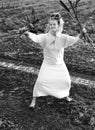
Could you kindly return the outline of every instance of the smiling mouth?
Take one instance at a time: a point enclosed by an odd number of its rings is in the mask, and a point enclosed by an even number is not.
[[[53,29],[57,29],[55,28],[50,28]]]

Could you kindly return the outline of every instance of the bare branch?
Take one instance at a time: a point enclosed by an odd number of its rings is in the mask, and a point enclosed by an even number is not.
[[[70,10],[65,3],[61,0],[59,0],[60,3],[63,8],[65,8],[74,21],[75,21],[75,19],[71,12],[70,11]]]
[[[80,21],[78,17],[77,12],[75,10],[75,8],[74,8],[71,0],[68,0],[69,3],[72,9],[76,19],[80,27],[81,34],[83,31],[83,25]],[[88,40],[92,46],[94,48],[95,48],[93,44],[93,40],[89,37],[87,33],[83,33],[85,34],[83,35],[86,41]]]

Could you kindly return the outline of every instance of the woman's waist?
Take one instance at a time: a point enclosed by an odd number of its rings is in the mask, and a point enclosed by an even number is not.
[[[46,62],[48,64],[53,65],[57,65],[65,63],[64,62],[63,58],[56,58],[44,57],[44,62]]]

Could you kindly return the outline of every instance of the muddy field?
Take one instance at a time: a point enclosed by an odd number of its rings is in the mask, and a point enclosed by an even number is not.
[[[95,87],[90,85],[86,86],[85,84],[75,83],[72,82],[72,86],[70,96],[74,99],[70,102],[66,101],[65,99],[59,100],[53,97],[47,96],[49,97],[41,97],[37,99],[37,104],[35,109],[29,109],[29,105],[31,101],[32,97],[32,92],[34,84],[37,78],[37,73],[29,73],[18,70],[10,69],[6,67],[0,67],[0,130],[95,130]],[[32,66],[39,69],[43,59],[42,51],[41,47],[37,44],[33,43],[31,40],[26,37],[18,37],[20,36],[14,32],[25,25],[21,22],[26,15],[28,15],[32,22],[33,17],[31,15],[31,8],[34,7],[36,17],[39,18],[39,23],[35,24],[36,27],[40,27],[44,31],[45,26],[46,28],[47,19],[49,12],[60,11],[65,21],[64,29],[64,33],[69,33],[70,35],[74,35],[79,33],[79,28],[77,24],[72,19],[68,14],[59,4],[57,0],[43,0],[41,1],[35,0],[17,1],[7,0],[0,1],[0,62],[4,62],[2,61],[13,63],[20,65]],[[78,77],[95,81],[95,51],[89,43],[80,42],[74,46],[70,47],[65,50],[65,56],[64,58],[71,75]],[[88,0],[85,1],[81,0],[78,10],[79,10],[78,14],[83,24],[88,15],[94,10],[95,6],[95,0],[88,1]],[[86,27],[89,34],[95,43],[95,12],[87,23]],[[27,45],[27,41],[31,45]]]
[[[15,70],[2,68],[1,70],[0,68],[0,80],[3,82],[0,82],[0,129],[3,130],[54,130],[94,130],[95,124],[95,88],[91,88],[87,87],[84,85],[72,84],[72,88],[70,94],[71,97],[73,97],[73,101],[69,102],[63,99],[61,100],[51,97],[41,97],[37,99],[37,103],[35,109],[29,109],[29,105],[31,101],[32,96],[32,92],[33,86],[37,77],[37,75],[27,73]]]

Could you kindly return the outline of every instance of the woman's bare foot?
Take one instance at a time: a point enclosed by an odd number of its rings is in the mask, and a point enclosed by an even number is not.
[[[32,101],[29,107],[30,107],[34,108],[36,104],[36,97],[33,97]]]
[[[69,97],[65,97],[64,99],[69,102],[73,100],[73,99]]]
[[[70,101],[68,102],[72,101],[72,98],[68,97],[66,97],[67,101]]]
[[[35,107],[35,103],[33,102],[32,102],[29,107],[33,107],[34,108]]]

